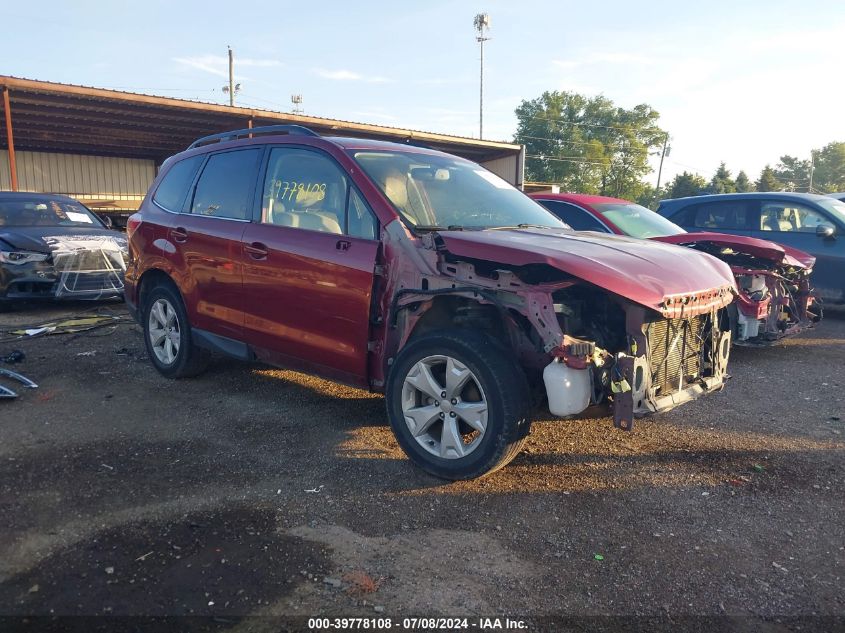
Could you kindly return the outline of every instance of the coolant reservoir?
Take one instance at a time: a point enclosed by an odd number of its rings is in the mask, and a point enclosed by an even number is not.
[[[588,407],[591,399],[590,369],[574,369],[556,359],[544,369],[543,375],[551,413],[556,416],[563,417],[578,414]]]

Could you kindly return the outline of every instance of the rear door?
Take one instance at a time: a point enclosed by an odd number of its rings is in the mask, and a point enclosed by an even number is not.
[[[187,198],[183,213],[175,217],[170,233],[170,239],[182,256],[183,279],[180,283],[192,326],[224,337],[242,340],[244,319],[243,306],[243,251],[241,241],[244,230],[250,221],[252,200],[263,148],[251,148],[210,154]]]
[[[668,218],[688,231],[709,231],[750,236],[758,213],[758,203],[752,199],[726,199],[705,201],[689,205]]]
[[[817,291],[824,298],[832,300],[842,300],[845,287],[845,232],[840,224],[825,210],[799,200],[774,198],[761,200],[759,224],[751,234],[755,237],[787,245],[814,255],[816,259],[812,280]],[[819,226],[833,226],[836,234],[830,238],[818,235]]]
[[[348,382],[366,384],[370,316],[375,264],[379,248],[377,223],[373,214],[342,168],[327,154],[318,150],[286,146],[272,148],[266,160],[260,192],[262,202],[260,216],[246,228],[242,241],[246,306],[245,336],[259,356],[276,363],[303,368]]]

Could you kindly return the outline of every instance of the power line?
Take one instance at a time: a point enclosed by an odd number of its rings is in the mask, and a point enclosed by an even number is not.
[[[594,145],[590,142],[574,141],[562,140],[545,137],[540,137],[525,135],[519,135],[519,138],[524,139],[544,140],[563,144],[582,145]],[[639,153],[645,154],[649,153],[647,148],[626,148],[623,146],[612,146],[606,145],[604,146],[616,151],[620,151],[624,153],[632,153],[635,151]]]
[[[607,161],[600,159],[591,159],[580,157],[550,157],[538,155],[530,155],[526,154],[526,158],[560,162],[566,162],[598,165],[605,164]]]
[[[533,115],[529,118],[559,122],[569,125],[581,127],[593,128],[612,129],[634,132],[640,132],[644,130],[625,126],[609,125],[591,124],[566,120],[552,117],[548,117],[540,115]]]

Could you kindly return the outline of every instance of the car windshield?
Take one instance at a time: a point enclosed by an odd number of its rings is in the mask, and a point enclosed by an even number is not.
[[[354,158],[364,171],[383,192],[406,222],[419,230],[452,228],[473,229],[535,226],[569,228],[543,207],[493,173],[474,163],[456,157],[410,152],[390,152],[358,151],[353,153]]]
[[[63,200],[53,200],[42,198],[26,198],[4,199],[0,198],[0,227],[9,226],[18,227],[57,226],[102,227],[102,223],[86,208],[79,203]]]
[[[844,224],[845,224],[845,202],[844,202],[831,198],[830,200],[822,199],[816,201],[817,203]]]
[[[679,234],[687,232],[684,229],[656,213],[642,206],[632,203],[596,203],[591,205],[627,235],[641,239]]]

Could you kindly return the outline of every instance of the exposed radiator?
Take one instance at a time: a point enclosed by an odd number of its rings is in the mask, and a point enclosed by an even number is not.
[[[702,374],[704,360],[703,356],[704,336],[709,336],[708,315],[702,315],[691,318],[664,319],[648,324],[647,331],[652,377],[652,386],[659,388],[657,395],[665,395],[682,389]]]

